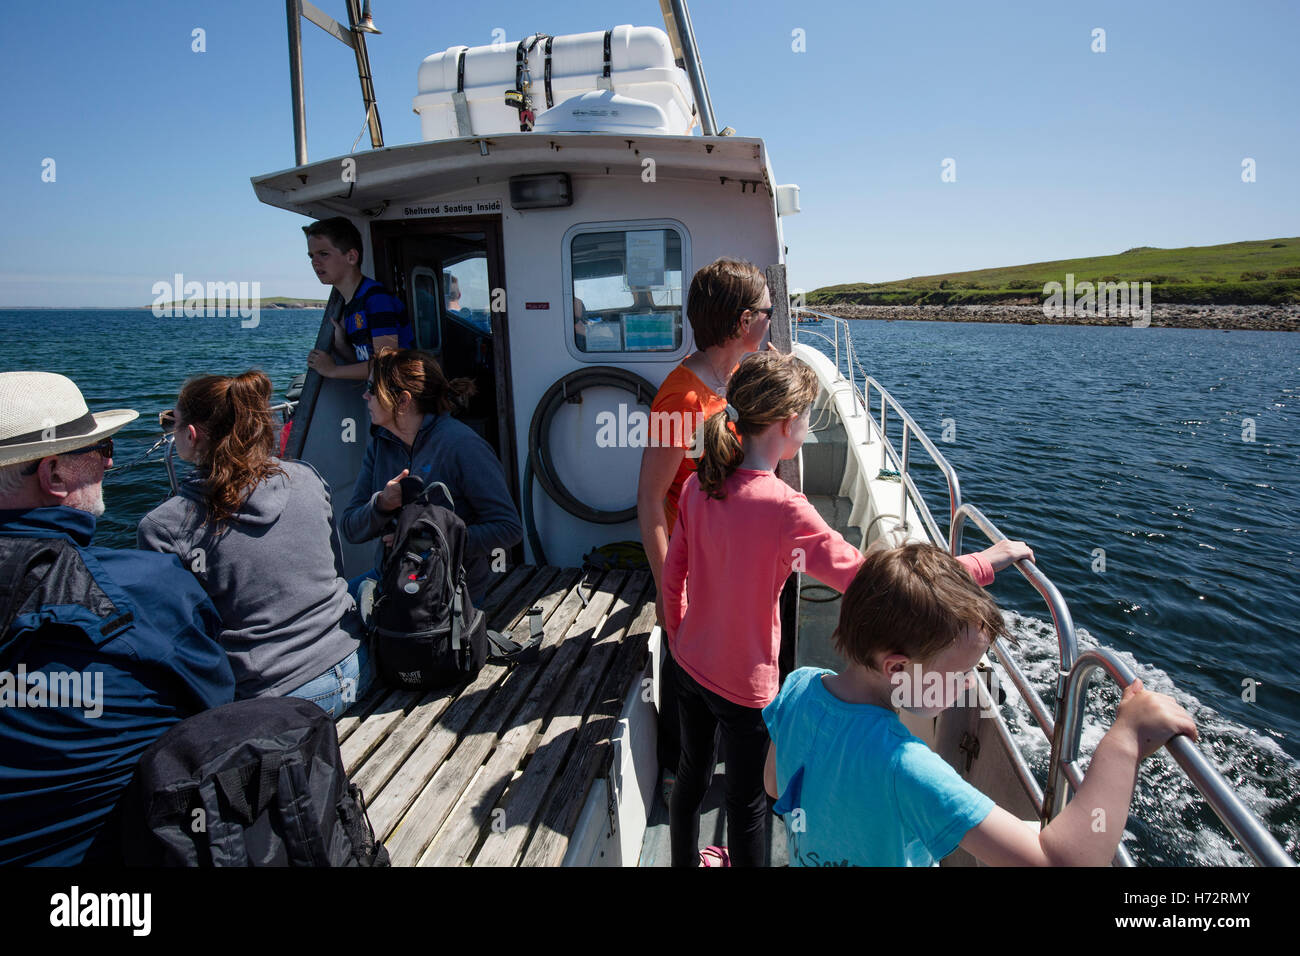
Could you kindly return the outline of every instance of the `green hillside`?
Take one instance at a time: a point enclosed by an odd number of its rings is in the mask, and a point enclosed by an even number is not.
[[[951,304],[964,305],[1017,301],[1041,302],[1046,282],[1065,283],[1067,272],[1078,282],[1151,282],[1153,301],[1174,303],[1237,304],[1300,304],[1300,237],[1295,237],[1176,249],[1140,247],[1115,255],[1065,260],[913,278],[880,283],[854,283],[822,287],[806,294],[808,306],[848,303],[871,305]]]

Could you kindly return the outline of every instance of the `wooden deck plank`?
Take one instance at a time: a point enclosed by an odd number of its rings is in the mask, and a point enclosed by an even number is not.
[[[369,816],[377,838],[382,844],[433,774],[448,749],[455,746],[455,736],[471,719],[478,702],[504,675],[505,668],[488,664],[468,686],[460,690],[456,699],[442,714],[432,733],[425,736],[380,791],[369,796]],[[554,570],[542,567],[542,574],[533,575],[530,567],[525,592],[530,601],[541,600],[546,589],[557,578]],[[509,607],[499,607],[488,623],[511,622],[512,608],[518,603],[512,600]]]
[[[630,629],[634,633],[648,598],[650,602],[649,621],[653,624],[653,591],[648,573],[640,572],[628,576],[587,655],[576,679],[571,681],[552,710],[552,715],[525,770],[511,782],[505,797],[500,803],[504,828],[490,830],[473,861],[474,866],[509,866],[515,863],[529,838],[546,796],[567,759],[591,700],[603,683],[605,675],[623,649],[623,643]],[[490,820],[490,811],[483,815]]]
[[[523,866],[557,866],[562,863],[575,825],[592,783],[600,773],[608,768],[612,757],[611,738],[621,714],[631,681],[644,669],[650,635],[655,625],[656,613],[653,600],[642,605],[629,632],[621,644],[614,664],[597,693],[572,750],[575,758],[568,761],[558,782],[552,792],[522,859]]]
[[[361,764],[383,741],[388,732],[404,718],[407,711],[420,700],[423,692],[416,690],[393,690],[366,718],[341,746],[345,769],[351,777],[356,772]]]
[[[598,641],[605,632],[608,613],[627,576],[625,572],[612,572],[604,575],[587,597],[588,603],[537,678],[517,714],[509,719],[499,732],[497,742],[486,764],[451,812],[420,860],[420,865],[443,866],[462,865],[473,852],[499,798],[516,772],[530,745],[551,712],[552,706],[574,674],[586,671],[578,667],[592,643]],[[454,759],[447,765],[448,773],[455,774]]]
[[[346,739],[378,705],[389,693],[389,689],[383,686],[379,681],[375,680],[365,694],[348,709],[345,714],[335,724],[336,735],[341,745]]]
[[[496,687],[507,675],[508,667],[488,664],[445,711],[432,732],[427,735],[371,803],[369,813],[377,838],[386,842],[435,773],[447,754],[456,747],[460,736],[470,725],[475,714]],[[503,615],[513,614],[513,609],[539,605],[545,609],[544,619],[553,615],[578,578],[576,571],[537,575],[533,583],[546,582],[542,594],[530,589],[510,597],[499,612]],[[528,624],[521,611],[517,627],[526,632]]]
[[[457,689],[428,691],[387,735],[376,749],[362,762],[357,770],[349,771],[352,781],[365,793],[378,793],[389,781],[440,717],[457,697]]]
[[[394,865],[413,865],[417,862],[448,816],[495,743],[503,725],[524,698],[538,674],[544,671],[582,611],[582,603],[576,589],[578,572],[561,572],[557,579],[568,585],[561,601],[546,623],[540,659],[537,663],[518,665],[508,670],[480,708],[476,708],[472,719],[460,728],[400,824],[385,842]],[[440,734],[446,724],[445,719],[436,731]],[[489,665],[502,672],[507,668]],[[519,626],[526,633],[526,621]],[[524,637],[524,632],[512,636]]]

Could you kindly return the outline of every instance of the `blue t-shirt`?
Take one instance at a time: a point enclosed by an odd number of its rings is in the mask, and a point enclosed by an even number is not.
[[[372,358],[373,339],[386,336],[398,336],[398,348],[411,348],[414,344],[414,332],[401,300],[391,294],[377,281],[363,277],[352,298],[343,309],[342,319],[347,339],[355,350],[358,363]]]
[[[960,777],[952,767],[905,727],[895,712],[876,706],[843,702],[826,690],[821,678],[834,672],[818,668],[800,668],[789,675],[776,699],[762,711],[777,755],[776,775],[780,796],[775,809],[785,818],[791,866],[929,866],[955,850],[968,831],[983,821],[995,803]]]

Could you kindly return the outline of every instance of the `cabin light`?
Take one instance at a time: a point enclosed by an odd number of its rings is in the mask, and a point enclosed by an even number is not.
[[[571,206],[573,201],[571,184],[569,175],[565,173],[514,176],[509,181],[511,207],[518,210],[526,209]]]
[[[362,22],[353,27],[355,32],[377,35],[383,33],[375,27],[371,13],[371,4],[370,0],[365,0],[362,18]]]

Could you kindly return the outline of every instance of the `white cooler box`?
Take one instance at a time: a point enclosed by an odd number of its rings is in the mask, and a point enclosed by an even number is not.
[[[618,97],[652,104],[663,112],[656,126],[638,126],[639,132],[688,135],[696,123],[688,76],[674,61],[669,37],[658,28],[621,25],[609,31],[609,76],[606,82],[605,31],[555,37],[551,43],[551,99],[553,107],[594,90],[612,90]],[[493,45],[476,47],[455,46],[426,58],[418,69],[418,94],[413,101],[414,111],[420,116],[423,141],[520,132],[519,111],[505,102],[505,92],[515,88],[518,41]],[[545,124],[539,120],[548,111],[545,78],[546,41],[542,38],[527,55],[534,112],[539,128],[559,132],[572,123],[559,120],[570,111],[559,111]],[[457,92],[464,90],[459,122],[457,111]],[[463,87],[458,85],[463,51]],[[581,123],[574,130],[592,129],[592,125]]]

